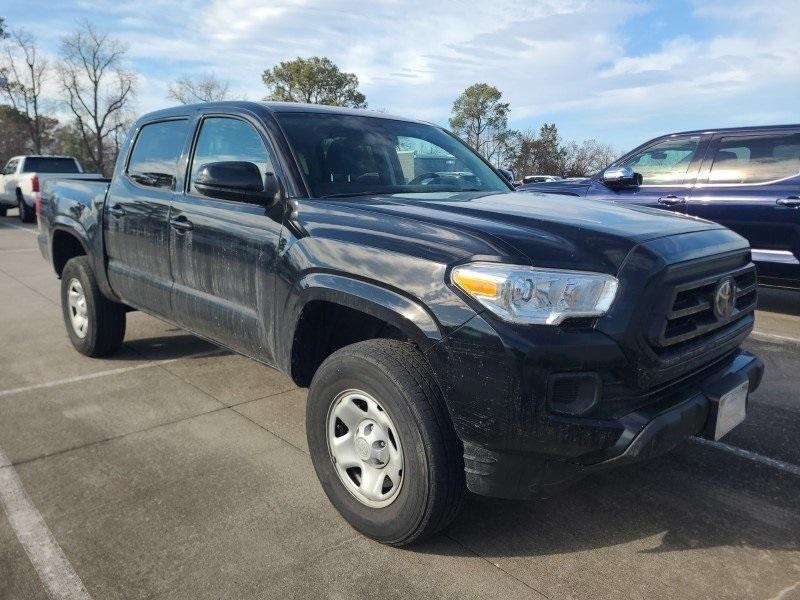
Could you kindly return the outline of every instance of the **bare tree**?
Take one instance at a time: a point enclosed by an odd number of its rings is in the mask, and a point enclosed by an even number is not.
[[[618,157],[612,146],[591,139],[584,141],[580,146],[576,142],[572,142],[566,146],[566,153],[564,175],[570,177],[593,175],[608,166]]]
[[[98,171],[107,177],[113,165],[116,133],[125,121],[125,116],[133,96],[136,79],[134,74],[124,69],[122,64],[127,47],[119,41],[96,29],[88,21],[84,21],[79,30],[62,40],[61,59],[58,69],[60,82],[67,98],[66,102],[73,115],[84,149]]]
[[[229,89],[229,81],[219,79],[212,73],[204,73],[194,79],[188,76],[184,76],[169,86],[167,98],[172,99],[182,104],[189,104],[199,102],[210,102],[223,100],[228,97]]]
[[[21,29],[10,33],[10,43],[5,47],[0,68],[4,78],[3,84],[0,88],[12,107],[27,117],[26,122],[34,152],[38,154],[42,153],[44,144],[44,127],[41,111],[41,100],[42,86],[49,68],[47,61],[39,55],[35,39],[30,32]]]

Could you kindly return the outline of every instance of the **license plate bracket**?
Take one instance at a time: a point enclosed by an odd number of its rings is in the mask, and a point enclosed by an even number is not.
[[[703,437],[718,440],[728,433],[746,419],[749,388],[749,379],[742,377],[732,381],[726,381],[726,386],[715,386],[719,392],[706,392],[709,402],[709,413],[703,433]]]

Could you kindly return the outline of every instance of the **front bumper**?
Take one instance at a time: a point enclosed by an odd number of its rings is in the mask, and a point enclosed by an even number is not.
[[[684,392],[684,397],[676,402],[673,397],[666,408],[660,403],[636,410],[618,419],[621,431],[615,443],[600,451],[569,459],[544,454],[495,450],[464,440],[464,454],[466,479],[469,490],[482,495],[507,498],[536,498],[547,497],[589,473],[615,466],[648,459],[667,452],[691,436],[705,434],[714,427],[709,421],[716,418],[711,406],[724,392],[747,380],[750,393],[760,385],[764,368],[760,360],[747,352],[739,351],[725,371],[715,373],[701,382],[695,392]],[[587,420],[583,427],[590,428],[594,425]]]

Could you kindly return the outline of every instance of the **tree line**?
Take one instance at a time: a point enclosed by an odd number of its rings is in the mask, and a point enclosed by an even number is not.
[[[76,156],[87,169],[109,176],[125,133],[134,118],[133,106],[137,80],[136,74],[124,68],[127,45],[83,20],[74,32],[62,38],[57,60],[52,64],[41,54],[35,37],[24,29],[9,30],[0,16],[0,37],[4,44],[0,65],[0,96],[7,102],[0,105],[0,165],[16,154],[62,154]],[[588,175],[610,163],[616,155],[612,148],[595,140],[579,143],[561,140],[555,124],[544,123],[539,130],[516,131],[508,127],[510,106],[497,88],[486,83],[470,85],[454,102],[449,122],[451,129],[496,166],[510,167],[518,177],[531,174],[574,176]],[[262,81],[266,88],[266,100],[315,103],[366,109],[366,96],[360,91],[357,74],[341,71],[330,59],[323,57],[298,58],[278,63],[262,73]],[[184,104],[229,99],[232,95],[229,82],[210,73],[178,78],[168,88],[167,99]],[[55,83],[59,99],[45,98],[42,90]],[[69,116],[62,122],[56,117],[56,113]]]
[[[6,41],[0,63],[0,91],[8,104],[0,106],[0,161],[16,154],[65,154],[76,156],[88,168],[108,175],[113,166],[122,138],[131,121],[136,75],[124,68],[125,45],[85,21],[72,33],[62,39],[57,63],[52,64],[40,53],[35,37],[29,32],[22,29],[7,31],[4,22],[0,22],[0,36]],[[58,105],[42,95],[46,84],[55,82],[61,96]],[[52,113],[57,107],[71,115],[67,122],[61,123]]]
[[[590,175],[602,169],[615,159],[616,153],[610,145],[590,139],[580,143],[562,140],[554,123],[545,123],[537,130],[530,129],[522,131],[513,130],[508,127],[510,104],[502,101],[502,93],[494,86],[484,83],[477,83],[468,87],[454,102],[449,123],[452,130],[463,138],[494,165],[509,167],[519,178],[534,174],[573,177]]]

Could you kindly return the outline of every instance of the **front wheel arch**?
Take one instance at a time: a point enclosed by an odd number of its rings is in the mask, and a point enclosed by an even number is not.
[[[368,339],[385,338],[408,341],[424,352],[442,338],[439,326],[430,314],[414,301],[391,290],[367,282],[329,274],[316,274],[302,280],[303,288],[294,305],[284,312],[287,316],[284,330],[280,333],[278,346],[288,350],[281,360],[298,385],[307,386],[322,360],[343,346]],[[328,336],[338,320],[349,335]]]

